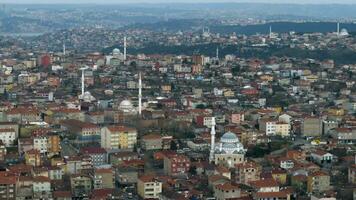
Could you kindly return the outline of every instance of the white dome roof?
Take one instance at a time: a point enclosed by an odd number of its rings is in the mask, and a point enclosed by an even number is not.
[[[233,133],[232,132],[228,132],[224,134],[221,138],[221,142],[226,143],[234,143],[239,142],[239,140],[237,136]]]
[[[120,103],[119,107],[120,105],[120,108],[132,108],[133,106],[130,100],[124,100]]]
[[[113,49],[112,53],[113,51],[113,54],[120,54],[121,53],[120,49],[114,48],[116,49]]]
[[[347,28],[346,30],[345,28],[341,30],[340,35],[343,36],[348,36],[349,34],[347,30]]]
[[[218,143],[215,149],[215,152],[219,154],[219,153],[226,154],[239,154],[244,153],[246,152],[243,146],[240,142],[238,138],[235,134],[231,132],[227,132],[221,137],[220,142],[221,143]]]
[[[93,97],[89,91],[86,91],[83,95],[79,95],[79,98],[86,102],[91,102],[96,100],[96,98],[94,96]]]

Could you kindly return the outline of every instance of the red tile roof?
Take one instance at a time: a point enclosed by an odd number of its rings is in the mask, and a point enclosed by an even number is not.
[[[100,147],[87,147],[83,148],[79,151],[83,154],[103,154],[107,153],[105,149]]]
[[[228,182],[229,183],[220,184],[215,186],[217,189],[226,191],[227,190],[235,190],[239,189],[239,186],[235,185],[232,184]]]
[[[277,181],[273,179],[261,179],[263,180],[259,180],[250,182],[251,186],[252,186],[256,188],[272,187],[278,187],[279,185]]]
[[[71,198],[72,196],[71,192],[69,191],[54,191],[53,193],[53,197],[56,198]]]

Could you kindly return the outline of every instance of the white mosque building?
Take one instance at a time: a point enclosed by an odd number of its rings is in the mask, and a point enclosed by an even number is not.
[[[119,105],[118,109],[124,113],[125,114],[129,114],[127,115],[133,114],[137,114],[137,110],[135,106],[134,108],[134,106],[130,100],[126,99],[122,101],[121,101]]]
[[[220,142],[219,142],[215,144],[215,119],[211,120],[213,121],[211,130],[211,142],[210,161],[215,163],[217,165],[223,165],[230,168],[234,167],[237,164],[242,163],[244,162],[244,158],[246,151],[236,135],[235,133],[229,132],[225,133],[220,139]]]
[[[129,115],[133,115],[137,114],[141,115],[142,111],[142,77],[140,72],[139,74],[139,79],[138,83],[139,87],[138,100],[139,100],[138,105],[139,103],[138,108],[135,107],[130,100],[126,99],[120,102],[118,109],[119,110],[123,112],[125,114]]]
[[[85,91],[85,70],[89,68],[88,67],[84,67],[80,69],[82,71],[81,84],[81,94],[77,97],[81,100],[85,102],[89,102],[89,103],[97,100],[96,99],[94,96],[93,97],[89,91]]]

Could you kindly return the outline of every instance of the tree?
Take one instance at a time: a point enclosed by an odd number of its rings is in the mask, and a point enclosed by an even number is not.
[[[197,173],[197,171],[196,166],[191,166],[189,170],[189,173],[192,175],[196,175]]]
[[[174,141],[172,140],[170,145],[170,149],[174,151],[178,149],[178,144]]]

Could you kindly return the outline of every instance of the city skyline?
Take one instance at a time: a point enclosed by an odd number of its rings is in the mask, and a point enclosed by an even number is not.
[[[130,0],[132,1],[126,0],[104,0],[99,2],[95,0],[79,0],[75,1],[69,0],[56,0],[49,2],[46,0],[19,0],[15,2],[11,0],[0,0],[0,3],[13,4],[134,4],[143,3],[147,4],[164,3],[192,3],[191,1],[185,0],[165,0],[167,1],[159,0]],[[342,0],[338,1],[332,0],[311,0],[313,1],[303,0],[298,1],[296,0],[249,0],[251,1],[241,0],[226,0],[222,1],[212,0],[198,0],[193,3],[260,3],[283,4],[356,4],[355,0]]]

